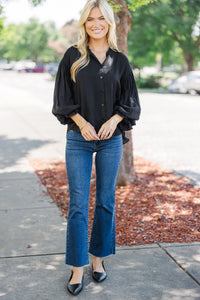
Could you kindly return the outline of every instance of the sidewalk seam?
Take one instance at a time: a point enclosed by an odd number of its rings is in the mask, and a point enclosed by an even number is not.
[[[188,247],[188,245],[191,247],[199,246],[198,247],[200,246],[200,242],[191,242],[189,243],[182,243],[179,245],[173,244],[175,245],[167,245],[165,246],[160,243],[160,246],[161,244],[163,248],[173,248],[171,247],[175,248],[184,247]],[[199,244],[196,244],[197,243]]]
[[[159,243],[158,242],[158,246],[172,259],[185,273],[199,285],[200,285],[200,282],[186,269],[179,263],[178,263],[174,257]]]
[[[31,257],[46,256],[61,255],[65,255],[65,252],[60,252],[62,253],[57,253],[41,254],[33,254],[27,255],[11,256],[2,256],[1,255],[0,260],[3,259],[9,259],[22,258]]]
[[[140,246],[142,247],[135,248],[133,247],[135,246],[130,246],[130,248],[127,247],[129,246],[116,246],[116,251],[127,251],[125,250],[132,251],[137,251],[142,249],[142,250],[146,249],[144,250],[148,249],[146,250],[151,249],[157,249],[158,247],[157,245],[148,247],[149,246],[143,245],[142,246],[140,245],[134,245],[137,246],[135,247]],[[125,248],[126,247],[128,248]]]

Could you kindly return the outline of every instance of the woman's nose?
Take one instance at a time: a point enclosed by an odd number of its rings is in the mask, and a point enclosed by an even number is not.
[[[95,24],[95,25],[99,25],[100,20],[96,19],[98,20],[94,20]]]

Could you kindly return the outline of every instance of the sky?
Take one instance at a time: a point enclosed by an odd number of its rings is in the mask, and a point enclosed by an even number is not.
[[[30,4],[28,0],[4,0],[5,5],[4,6],[4,15],[6,18],[6,24],[13,23],[17,24],[21,22],[28,22],[29,18],[34,17],[38,18],[41,22],[50,21],[54,21],[57,27],[57,28],[61,28],[66,22],[72,19],[79,19],[80,12],[87,0],[47,0],[42,4],[36,7],[34,7]]]

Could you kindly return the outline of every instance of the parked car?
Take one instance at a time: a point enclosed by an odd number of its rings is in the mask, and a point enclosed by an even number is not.
[[[189,93],[194,95],[196,94],[200,94],[200,71],[193,71],[189,72],[185,75],[178,78],[173,81],[172,82],[168,87],[168,91],[172,93]]]
[[[0,64],[0,69],[5,70],[3,71],[8,71],[13,70],[16,63],[16,61],[13,61],[9,62],[5,60],[5,62]],[[3,61],[4,60],[0,61],[3,62]]]
[[[49,63],[46,67],[46,71],[52,75],[53,76],[55,76],[57,72],[59,64],[60,63]]]
[[[24,70],[27,68],[33,68],[35,67],[35,63],[29,60],[20,60],[22,61],[18,61],[15,65],[14,70],[18,72],[26,71]]]
[[[44,66],[43,64],[36,64],[34,63],[30,66],[25,68],[25,71],[31,73],[43,73],[45,71]]]
[[[7,59],[1,59],[0,62],[0,70],[3,70],[5,65],[9,62],[8,61]]]

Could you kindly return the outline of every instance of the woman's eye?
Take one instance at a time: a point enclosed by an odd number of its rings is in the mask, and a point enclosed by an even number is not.
[[[105,18],[104,17],[100,17],[99,20],[105,20]],[[93,19],[89,18],[88,17],[87,21],[93,21]]]

